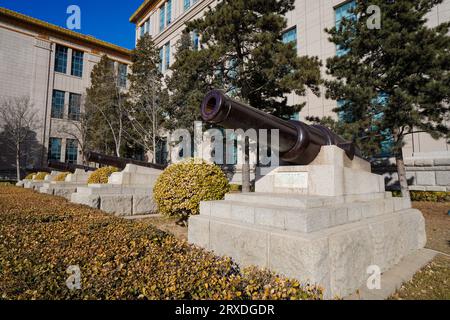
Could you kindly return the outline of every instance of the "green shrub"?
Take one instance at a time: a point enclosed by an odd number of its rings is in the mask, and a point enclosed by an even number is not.
[[[59,173],[54,179],[54,181],[61,182],[65,181],[66,177],[71,173],[69,172],[61,172],[63,173]]]
[[[170,165],[159,177],[154,188],[154,197],[159,209],[160,213],[169,216],[185,216],[199,214],[199,205],[201,201],[216,200],[221,200],[230,188],[229,183],[224,173],[218,166],[204,162],[197,163],[193,158],[182,162]]]
[[[37,181],[43,181],[48,174],[47,172],[39,172],[35,175],[34,180]]]
[[[88,184],[104,184],[108,183],[108,179],[112,173],[117,172],[118,172],[118,168],[110,166],[106,166],[108,167],[103,167],[98,169],[91,174],[88,180]]]
[[[450,202],[450,192],[425,191],[410,191],[410,196],[412,201],[437,202]],[[399,191],[394,191],[392,193],[394,197],[401,197],[401,192]]]
[[[245,299],[321,299],[323,289],[252,267],[241,270],[231,259],[217,256],[210,252],[191,245],[157,229],[145,221],[129,221],[106,214],[90,207],[76,205],[62,199],[36,193],[26,189],[14,187],[0,187],[0,293],[0,299],[42,300],[77,299],[97,300],[114,299]],[[69,290],[66,285],[68,275],[67,268],[72,265],[79,266],[81,273],[81,290]]]
[[[29,174],[25,177],[25,180],[32,180],[34,175],[38,174],[34,172]]]

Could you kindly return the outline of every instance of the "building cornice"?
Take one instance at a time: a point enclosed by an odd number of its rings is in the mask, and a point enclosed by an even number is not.
[[[156,6],[160,0],[145,0],[141,5],[133,14],[130,18],[129,21],[136,24],[139,20]]]
[[[33,29],[44,35],[53,35],[57,37],[59,36],[72,41],[90,45],[101,50],[105,50],[119,55],[130,60],[131,56],[131,50],[113,44],[90,36],[81,34],[55,25],[43,21],[2,7],[0,7],[0,17],[7,19],[13,24],[22,25],[28,29]]]

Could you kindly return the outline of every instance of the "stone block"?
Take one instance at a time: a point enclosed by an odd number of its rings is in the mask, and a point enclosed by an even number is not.
[[[205,218],[201,216],[191,216],[189,219],[188,238],[190,243],[193,243],[198,246],[208,249],[210,248],[209,240],[210,232],[210,224],[209,217]]]
[[[433,159],[415,159],[414,164],[416,166],[420,166],[418,167],[425,166],[433,166],[434,164],[434,163]]]
[[[294,234],[286,233],[277,233],[275,232],[270,234],[269,257],[269,268],[278,272],[286,276],[298,279],[304,283],[319,284],[329,293],[330,281],[330,263],[328,238],[322,238],[312,241],[307,238],[303,238]]]
[[[442,186],[450,186],[450,171],[437,171],[436,174],[436,179],[437,185]]]
[[[153,196],[149,195],[133,195],[132,200],[133,205],[132,212],[133,215],[139,215],[152,213],[157,211],[157,207],[153,199]]]
[[[105,212],[114,214],[118,216],[130,216],[132,213],[132,195],[101,195],[100,198],[100,209]]]
[[[76,193],[71,194],[71,202],[79,204],[87,205],[87,206],[98,209],[100,206],[100,197],[97,195],[88,195]]]
[[[358,221],[362,219],[362,207],[360,206],[349,206],[348,209],[348,218],[349,222],[351,222]]]
[[[254,221],[255,219],[255,224],[264,226],[268,226],[281,229],[286,229],[285,218],[286,220],[286,214],[283,210],[279,210],[275,212],[274,211],[273,209],[269,208],[258,208],[255,210]]]
[[[231,215],[231,204],[225,201],[211,201],[210,204],[211,208],[210,209],[210,215],[214,217],[225,218],[229,218]]]
[[[204,201],[200,202],[200,214],[203,216],[209,216],[211,211],[211,202],[209,201]]]
[[[367,227],[360,227],[356,229],[345,230],[329,236],[330,282],[330,295],[345,296],[354,292],[355,288],[359,288],[361,284],[365,282],[367,277],[366,271],[368,266],[372,265],[373,247]]]
[[[436,184],[436,176],[434,171],[419,171],[417,172],[416,173],[416,181],[417,185],[428,186],[432,186]]]
[[[339,207],[334,210],[331,210],[330,213],[330,225],[332,226],[341,225],[347,223],[349,219],[348,218],[348,209],[347,207],[343,207],[339,208]]]
[[[443,158],[439,159],[434,159],[434,165],[437,166],[450,166],[450,158]]]
[[[235,223],[231,224],[226,222],[219,221],[216,219],[210,219],[210,249],[219,255],[224,255],[233,257],[238,263],[245,265],[255,265],[265,267],[268,265],[268,233],[262,230],[256,229],[248,225],[241,223]]]
[[[255,221],[254,214],[255,216],[255,207],[251,205],[247,205],[241,204],[232,203],[231,206],[231,211],[229,217],[231,219],[240,221],[248,223],[254,223]]]
[[[425,186],[425,191],[438,192],[444,192],[448,189],[444,186],[427,186],[426,188]]]

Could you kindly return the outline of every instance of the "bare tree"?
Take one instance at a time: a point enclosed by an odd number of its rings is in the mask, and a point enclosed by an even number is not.
[[[5,138],[10,146],[15,149],[16,175],[18,182],[20,179],[20,174],[21,170],[20,163],[21,150],[22,146],[27,140],[32,132],[36,130],[40,127],[37,121],[37,111],[33,106],[28,96],[24,96],[20,97],[8,98],[5,97],[1,99],[0,106],[0,124],[5,134]]]
[[[79,145],[82,158],[83,165],[86,165],[87,163],[85,156],[88,146],[88,134],[91,127],[96,124],[92,120],[86,112],[80,110],[79,114],[76,117],[73,121],[68,122],[62,127],[61,132],[68,136],[77,141],[78,145]],[[80,100],[80,108],[84,109],[85,95],[83,95]]]

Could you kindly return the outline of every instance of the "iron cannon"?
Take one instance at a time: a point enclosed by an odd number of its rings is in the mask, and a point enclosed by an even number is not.
[[[279,130],[279,156],[281,160],[289,164],[304,165],[310,164],[318,155],[322,146],[331,145],[335,145],[344,150],[351,160],[355,156],[362,157],[360,152],[353,143],[345,140],[326,127],[318,124],[309,125],[300,121],[292,120],[284,120],[275,116],[266,113],[229,97],[222,90],[212,90],[205,97],[201,106],[201,115],[204,121],[215,124],[227,129],[256,129]]]

